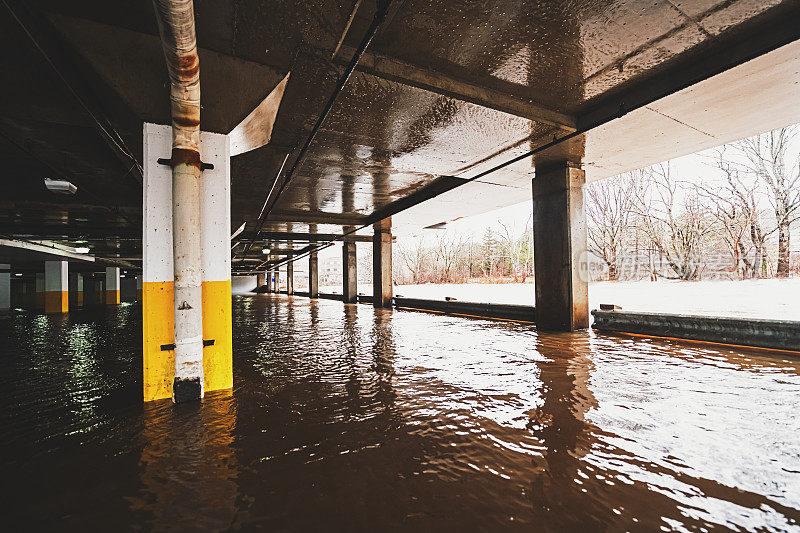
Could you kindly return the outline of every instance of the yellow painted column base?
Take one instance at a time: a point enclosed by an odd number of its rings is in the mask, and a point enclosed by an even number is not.
[[[105,305],[116,305],[120,304],[120,290],[105,290]]]
[[[205,388],[207,392],[224,389],[229,389],[233,387],[232,344],[232,336],[231,283],[229,279],[225,281],[202,281],[202,300],[203,336],[204,340],[214,340],[214,344],[204,348],[203,357],[203,367]]]
[[[143,390],[145,402],[160,399],[171,398],[174,378],[174,350],[162,351],[160,346],[174,343],[174,291],[173,282],[143,282],[143,297],[142,304],[143,324]]]
[[[174,344],[174,288],[172,282],[144,282],[142,292],[143,334],[143,381],[145,402],[160,399],[171,398],[174,378],[174,350],[161,351],[161,345]],[[203,357],[204,387],[206,392],[233,388],[231,301],[231,281],[202,282],[203,318],[203,340],[214,340],[214,344],[203,348]]]
[[[67,313],[69,308],[68,301],[68,291],[47,291],[43,293],[44,299],[44,309],[46,313]]]

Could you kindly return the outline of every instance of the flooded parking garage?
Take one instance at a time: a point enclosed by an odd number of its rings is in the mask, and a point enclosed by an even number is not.
[[[141,404],[141,309],[137,303],[52,316],[19,311],[0,321],[0,336],[5,339],[0,371],[3,434],[0,473],[9,483],[5,499],[6,523],[20,529],[221,530],[225,529],[312,530],[631,530],[680,529],[782,530],[797,528],[800,514],[800,422],[795,405],[800,387],[800,362],[774,354],[645,338],[605,336],[590,332],[542,333],[529,324],[396,310],[283,295],[238,295],[233,297],[234,390],[206,394],[202,402],[174,406],[169,399]]]

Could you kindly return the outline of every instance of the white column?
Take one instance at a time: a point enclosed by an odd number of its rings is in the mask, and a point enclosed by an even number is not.
[[[200,256],[196,266],[202,289],[202,300],[199,307],[199,324],[192,323],[195,341],[214,340],[214,345],[203,347],[199,357],[190,360],[183,356],[178,361],[174,350],[161,350],[162,345],[172,345],[175,341],[175,307],[184,303],[174,301],[173,199],[172,172],[169,166],[157,164],[157,160],[171,158],[171,130],[169,126],[145,124],[144,129],[143,267],[142,292],[144,371],[144,400],[148,401],[172,396],[175,380],[199,380],[201,397],[205,391],[232,387],[231,295],[230,284],[230,153],[228,136],[201,132],[200,153],[202,162],[213,164],[215,168],[203,170],[200,177],[200,200],[198,230],[201,234]]]
[[[45,261],[45,292],[44,296],[46,313],[64,313],[68,311],[68,261]]]
[[[10,310],[11,300],[11,289],[10,285],[11,277],[11,264],[0,264],[0,312],[7,312]]]
[[[200,143],[201,161],[215,165],[213,169],[206,169],[201,174],[201,228],[202,330],[203,339],[214,342],[204,348],[202,362],[205,391],[228,389],[233,387],[232,352],[231,269],[230,238],[231,227],[230,204],[230,143],[227,135],[201,132]]]
[[[119,267],[107,267],[105,275],[105,290],[104,301],[106,305],[116,305],[120,304],[120,271]]]

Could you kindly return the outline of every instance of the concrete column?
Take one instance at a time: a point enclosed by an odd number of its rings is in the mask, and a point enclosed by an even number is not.
[[[292,296],[293,292],[293,286],[294,276],[293,265],[293,261],[289,261],[286,265],[287,287],[287,294]]]
[[[81,307],[83,306],[84,288],[83,284],[84,282],[82,273],[69,273],[69,306],[71,309]]]
[[[533,184],[533,212],[536,324],[538,328],[547,330],[570,331],[589,327],[588,301],[588,278],[586,270],[587,236],[586,219],[583,202],[583,188],[586,173],[565,163],[544,169],[537,169]]]
[[[40,311],[44,311],[45,307],[45,272],[37,272],[35,276],[35,309]]]
[[[274,272],[273,285],[273,292],[277,294],[280,290],[280,272],[277,268]]]
[[[272,279],[273,275],[271,270],[267,270],[265,274],[265,278],[266,290],[267,293],[271,293],[273,284],[272,283]]]
[[[343,299],[344,303],[357,303],[357,266],[356,243],[345,240],[342,247],[342,267],[343,289]],[[347,227],[343,227],[345,232],[349,231],[353,228]]]
[[[137,275],[136,278],[136,299],[137,303],[142,301],[143,287],[142,275]]]
[[[120,271],[119,267],[107,267],[105,274],[105,286],[104,301],[105,305],[119,305],[121,301],[120,292]]]
[[[0,313],[5,313],[10,311],[11,305],[11,264],[0,264]]]
[[[46,313],[64,313],[68,312],[68,261],[45,261],[45,307],[44,309]]]
[[[393,288],[392,281],[392,249],[391,218],[388,218],[374,224],[373,249],[373,302],[375,307],[392,307]]]
[[[266,277],[264,273],[257,273],[256,276],[256,288],[259,288],[265,285],[265,277]]]
[[[316,252],[309,254],[309,294],[310,298],[319,298],[319,283],[318,260],[318,254]]]
[[[197,258],[183,264],[182,271],[191,272],[191,278],[175,281],[175,261],[173,217],[173,177],[170,167],[156,163],[159,158],[171,159],[172,133],[169,126],[144,124],[144,182],[142,306],[143,319],[144,401],[173,397],[176,383],[180,383],[180,399],[199,399],[206,391],[232,387],[232,342],[231,319],[230,256],[230,147],[228,136],[201,132],[200,153],[203,162],[213,164],[215,168],[202,171],[199,179],[199,198],[198,221],[193,228],[200,233],[200,246]],[[200,284],[200,302],[176,297],[176,283]],[[161,346],[181,345],[179,350],[162,350]],[[203,340],[213,340],[215,344],[203,347]],[[179,314],[182,321],[176,329],[176,318]],[[179,328],[182,336],[176,341],[176,333]]]

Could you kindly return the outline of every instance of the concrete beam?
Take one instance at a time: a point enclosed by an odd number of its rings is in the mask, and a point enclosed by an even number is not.
[[[291,232],[261,232],[257,237],[255,232],[249,232],[245,231],[238,235],[235,240],[240,241],[258,240],[271,241],[300,241],[312,243],[313,242],[326,242],[340,239],[342,234],[328,233],[313,233]],[[372,242],[372,236],[368,235],[349,235],[344,240],[351,240],[355,242]]]
[[[557,126],[568,131],[574,131],[576,127],[574,117],[554,110],[528,99],[462,79],[391,57],[371,52],[364,52],[356,68],[357,70],[374,76],[489,108],[525,118],[541,123]],[[343,58],[353,57],[354,49],[343,46]]]
[[[94,262],[96,257],[85,254],[80,254],[52,246],[45,245],[10,239],[0,239],[0,256],[23,260],[62,260],[66,258],[72,260],[88,262]]]
[[[533,184],[535,294],[536,320],[537,328],[545,330],[571,331],[589,327],[588,290],[588,274],[579,270],[586,265],[587,237],[586,219],[583,203],[583,186],[585,182],[585,174],[582,170],[563,164],[546,170],[538,168]]]

